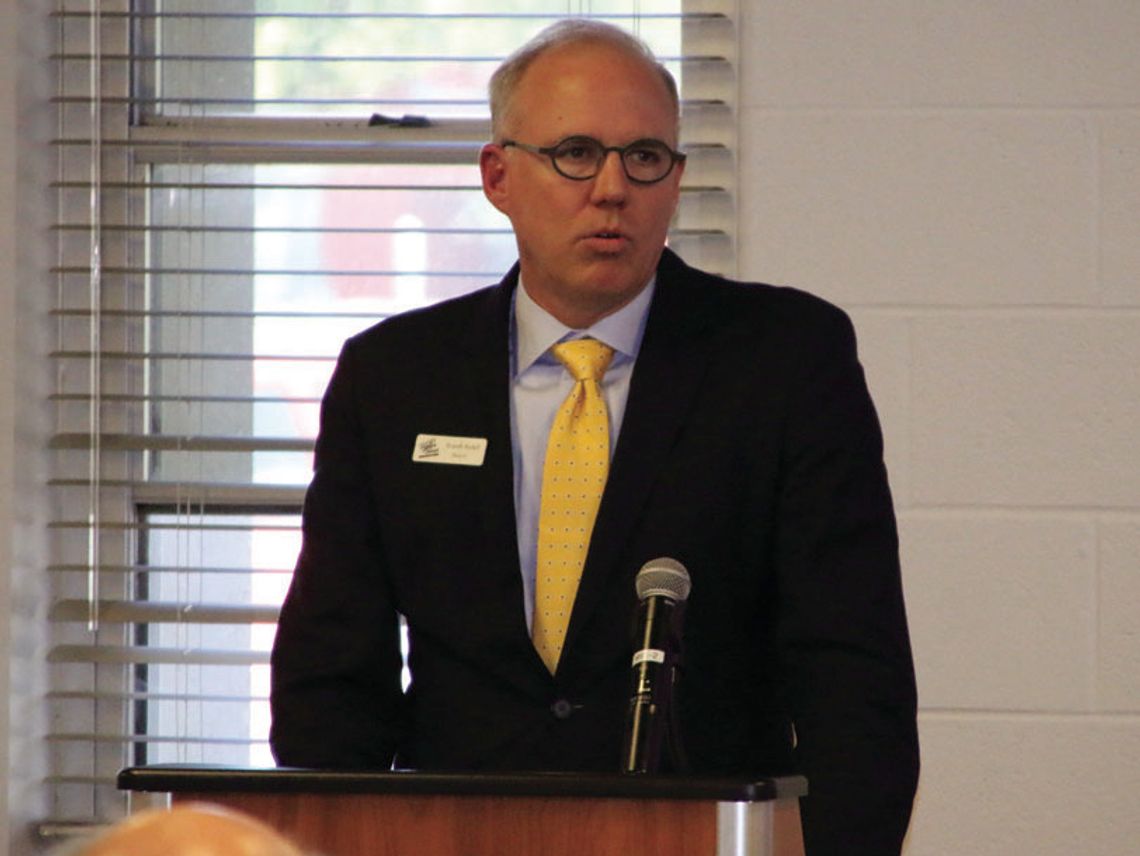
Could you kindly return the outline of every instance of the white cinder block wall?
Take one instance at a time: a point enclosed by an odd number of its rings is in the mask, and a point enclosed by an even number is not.
[[[849,309],[859,330],[861,353],[885,429],[887,457],[900,518],[905,583],[918,671],[924,763],[918,803],[907,846],[908,855],[1140,854],[1140,3],[1135,0],[802,0],[742,0],[740,238],[741,276],[807,288]]]

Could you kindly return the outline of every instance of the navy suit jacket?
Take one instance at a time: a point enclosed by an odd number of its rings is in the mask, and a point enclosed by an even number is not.
[[[684,625],[685,659],[677,696],[683,737],[693,772],[707,774],[806,773],[811,793],[801,804],[808,853],[897,853],[908,822],[918,771],[915,684],[901,590],[895,521],[883,463],[880,428],[857,359],[853,329],[842,311],[798,290],[734,283],[697,271],[666,250],[559,668],[552,677],[533,648],[525,622],[514,514],[509,397],[508,323],[517,269],[495,287],[383,322],[346,342],[324,400],[313,477],[304,505],[302,552],[281,616],[273,657],[272,746],[280,763],[294,766],[356,768],[400,766],[461,770],[617,770],[629,691],[634,575],[647,560],[667,556],[683,562],[693,579]],[[481,466],[414,462],[413,447],[419,434],[487,439]],[[398,614],[408,620],[412,682],[406,695],[400,685]]]

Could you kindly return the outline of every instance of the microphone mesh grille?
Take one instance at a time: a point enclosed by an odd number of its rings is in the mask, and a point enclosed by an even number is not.
[[[652,596],[662,596],[681,603],[686,600],[691,590],[691,581],[688,572],[680,562],[671,558],[658,558],[646,563],[637,574],[635,585],[638,598],[643,601]]]

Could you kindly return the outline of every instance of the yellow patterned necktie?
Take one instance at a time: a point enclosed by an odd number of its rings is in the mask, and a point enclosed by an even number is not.
[[[609,438],[608,415],[599,384],[613,356],[613,349],[595,339],[581,339],[554,345],[551,350],[577,381],[557,412],[551,428],[543,468],[537,551],[535,606],[532,635],[535,647],[552,674],[557,667],[609,467]]]

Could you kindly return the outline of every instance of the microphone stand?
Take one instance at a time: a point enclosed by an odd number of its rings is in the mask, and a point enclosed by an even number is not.
[[[662,772],[662,748],[668,759],[665,768],[678,772],[687,772],[688,765],[680,734],[679,714],[675,699],[681,653],[681,637],[679,629],[683,604],[664,598],[653,597],[648,600],[645,636],[637,641],[639,651],[664,651],[664,660],[659,663],[646,659],[635,666],[632,695],[625,739],[622,771],[629,774],[653,774]]]

